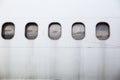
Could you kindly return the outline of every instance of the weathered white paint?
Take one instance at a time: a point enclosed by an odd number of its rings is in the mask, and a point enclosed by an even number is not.
[[[30,79],[37,80],[35,79],[42,80],[97,80],[120,80],[120,40],[119,36],[120,26],[120,0],[0,0],[0,24],[2,28],[3,22],[13,22],[15,25],[15,35],[13,39],[9,40],[5,40],[0,36],[0,80],[5,80],[9,79],[14,80],[21,80]],[[110,24],[110,35],[109,39],[105,40],[99,40],[96,38],[95,29],[97,23],[102,21],[104,21]],[[71,28],[74,22],[83,22],[85,25],[85,32],[86,32],[84,40],[73,40],[71,33]],[[48,27],[51,22],[59,22],[62,27],[62,32],[60,40],[53,40],[49,39],[48,34]],[[29,22],[36,22],[38,25],[38,37],[34,40],[30,40],[26,39],[25,34],[25,25]]]

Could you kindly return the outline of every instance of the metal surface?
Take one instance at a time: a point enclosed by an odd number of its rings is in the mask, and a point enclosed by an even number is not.
[[[118,0],[61,0],[0,0],[0,23],[1,27],[6,22],[13,22],[15,25],[15,33],[14,37],[10,40],[6,40],[0,37],[0,80],[57,80],[120,80],[120,40],[119,36],[120,26],[120,1]],[[97,39],[96,34],[96,25],[100,22],[107,22],[110,27],[110,37],[106,40],[101,40]],[[74,40],[71,34],[72,25],[76,22],[80,22],[84,23],[85,27],[85,35],[84,39],[80,40]],[[48,30],[50,22],[58,22],[61,24],[62,32],[61,37],[57,40],[51,40],[48,35]],[[25,27],[28,22],[34,22],[38,24],[38,35],[36,39],[30,40],[26,39],[25,34]]]

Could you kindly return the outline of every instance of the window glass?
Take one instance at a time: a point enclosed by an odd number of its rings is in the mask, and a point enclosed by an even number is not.
[[[37,24],[33,22],[34,23],[30,22],[32,23],[28,23],[26,26],[25,33],[26,38],[29,39],[35,39],[37,37],[38,33],[38,25]]]
[[[12,39],[14,37],[15,29],[15,25],[11,22],[6,22],[8,23],[4,23],[2,27],[2,37],[5,39]]]
[[[108,24],[104,22],[101,22],[97,24],[96,29],[96,35],[99,40],[105,40],[109,38],[110,34],[109,25]]]
[[[76,40],[82,40],[85,36],[85,27],[83,23],[74,23],[72,27],[72,37]]]
[[[54,40],[58,40],[61,36],[61,25],[58,23],[52,23],[49,25],[48,34],[50,39]]]

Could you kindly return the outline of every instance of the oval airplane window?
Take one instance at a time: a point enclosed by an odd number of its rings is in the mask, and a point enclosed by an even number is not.
[[[52,23],[49,25],[48,34],[49,38],[53,40],[58,40],[61,36],[61,25],[60,24],[55,22],[56,23]]]
[[[99,40],[104,40],[108,39],[110,35],[110,31],[109,24],[105,22],[101,22],[97,24],[96,27],[96,35]]]
[[[72,27],[72,37],[76,40],[82,40],[85,36],[85,25],[82,23],[76,22],[78,23],[74,23]]]
[[[25,30],[25,34],[26,38],[31,40],[37,38],[38,32],[38,25],[36,23],[32,22],[31,22],[27,24]]]
[[[7,22],[3,24],[2,29],[2,37],[5,39],[12,39],[14,36],[15,31],[15,27],[14,23],[11,22]]]

